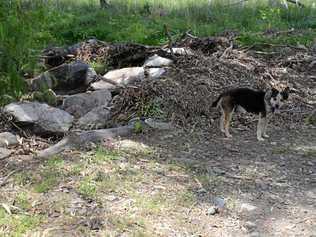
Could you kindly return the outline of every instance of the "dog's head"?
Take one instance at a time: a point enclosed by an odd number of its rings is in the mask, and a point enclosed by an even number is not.
[[[274,88],[270,89],[266,92],[265,99],[268,103],[270,106],[272,112],[275,113],[279,113],[280,111],[280,109],[283,105],[285,101],[286,100],[288,99],[290,90],[289,87],[286,87],[285,89],[281,91]]]

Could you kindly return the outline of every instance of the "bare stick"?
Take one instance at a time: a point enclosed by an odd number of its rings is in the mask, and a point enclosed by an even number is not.
[[[172,47],[173,44],[172,39],[170,33],[166,24],[164,24],[164,29],[166,37],[167,35],[168,41],[168,46],[170,50],[171,55],[174,56],[174,53]]]
[[[87,144],[100,142],[105,139],[118,137],[121,136],[126,136],[132,134],[134,126],[129,124],[128,126],[124,126],[116,128],[104,129],[95,130],[89,131],[83,131],[79,133],[74,133],[64,138],[56,144],[44,150],[37,153],[37,156],[43,158],[55,155],[67,149],[70,149],[78,147],[83,147]]]

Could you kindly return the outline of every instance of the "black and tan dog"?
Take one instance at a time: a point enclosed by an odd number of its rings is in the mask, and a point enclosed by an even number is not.
[[[289,89],[288,87],[281,91],[274,88],[266,91],[257,91],[247,88],[242,88],[232,89],[225,92],[221,94],[215,102],[213,102],[212,107],[217,107],[221,109],[220,130],[225,133],[226,137],[233,137],[229,132],[229,127],[233,112],[237,110],[238,111],[245,111],[259,115],[259,119],[257,127],[257,138],[259,141],[263,141],[265,137],[269,137],[266,133],[267,125],[268,121],[267,116],[268,113],[278,113],[285,100],[287,100],[289,95]]]

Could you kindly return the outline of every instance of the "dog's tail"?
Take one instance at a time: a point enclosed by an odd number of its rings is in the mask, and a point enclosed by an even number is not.
[[[222,97],[222,95],[221,95],[212,103],[212,107],[217,107],[218,105],[218,103]]]

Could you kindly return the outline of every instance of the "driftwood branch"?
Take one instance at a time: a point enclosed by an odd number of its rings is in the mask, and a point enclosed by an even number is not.
[[[87,144],[92,143],[97,143],[101,142],[105,139],[113,138],[121,136],[126,136],[132,134],[134,127],[133,125],[127,125],[129,126],[124,126],[116,128],[104,129],[95,130],[87,131],[83,131],[78,133],[74,132],[74,133],[69,135],[56,144],[44,150],[38,152],[37,155],[38,157],[43,158],[53,156],[68,149],[83,147]]]
[[[300,7],[303,8],[305,7],[305,5],[299,1],[297,0],[285,0],[290,3],[295,4]]]

